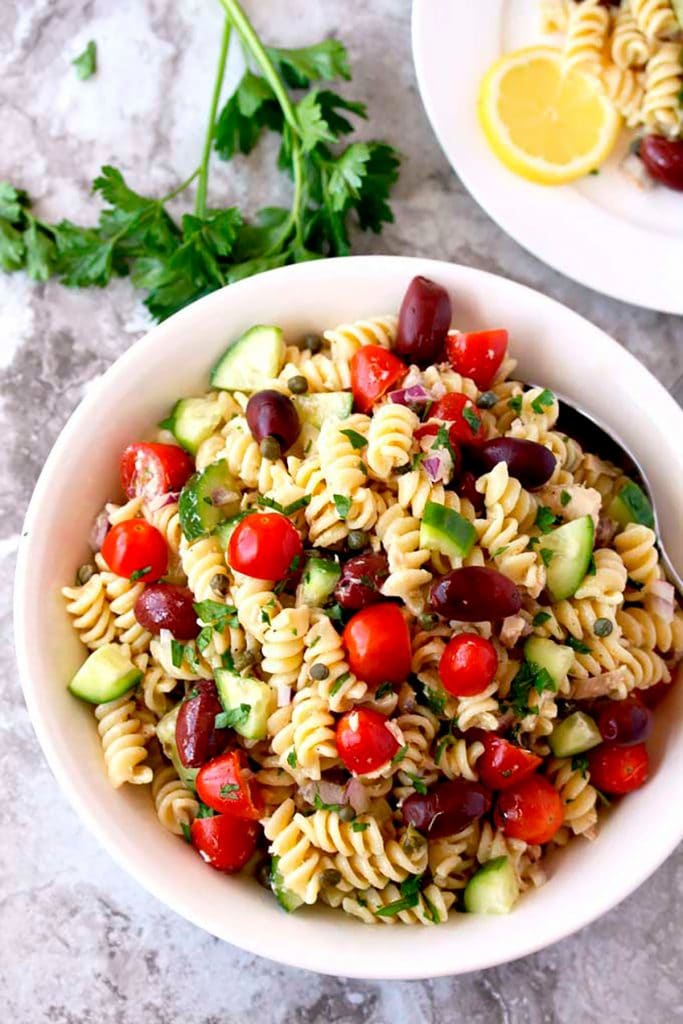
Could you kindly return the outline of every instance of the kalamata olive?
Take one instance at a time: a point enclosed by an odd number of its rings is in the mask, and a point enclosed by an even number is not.
[[[462,498],[467,500],[473,505],[475,512],[479,515],[483,515],[485,510],[485,502],[484,495],[476,490],[476,476],[470,471],[465,471],[461,475],[456,485],[456,492]]]
[[[406,292],[400,309],[398,331],[394,349],[396,354],[420,365],[427,365],[434,362],[442,350],[451,321],[451,302],[448,294],[443,287],[424,277],[418,276],[411,281]]]
[[[162,583],[154,583],[146,586],[138,598],[134,607],[134,615],[139,624],[151,633],[157,635],[163,630],[169,630],[177,640],[190,640],[197,637],[201,629],[193,605],[194,598],[192,592],[186,587]]]
[[[267,389],[254,393],[249,399],[246,410],[247,423],[254,438],[260,442],[266,438],[273,437],[277,440],[283,452],[288,450],[297,439],[300,429],[300,423],[294,404],[288,396],[271,389]]]
[[[646,135],[641,141],[639,155],[651,176],[668,187],[675,190],[683,190],[683,139],[668,139],[662,136],[654,135]]]
[[[199,680],[192,689],[197,693],[181,703],[176,723],[176,743],[180,760],[185,767],[198,768],[225,750],[229,737],[229,729],[215,729],[215,717],[224,710],[217,696],[215,684],[212,680]]]
[[[517,613],[521,606],[521,596],[519,590],[509,578],[497,571],[486,567],[473,566],[456,569],[435,581],[430,590],[429,601],[432,611],[448,619],[467,622],[496,621]]]
[[[438,784],[423,795],[414,793],[405,800],[402,806],[403,822],[413,826],[428,835],[429,839],[441,838],[459,833],[490,810],[492,801],[491,793],[487,787],[460,777]]]
[[[652,712],[636,698],[630,697],[621,701],[608,700],[600,703],[597,718],[598,727],[604,740],[615,742],[621,745],[630,745],[642,742],[648,737],[651,728],[652,718]]]
[[[368,553],[353,557],[344,564],[341,577],[335,589],[335,599],[342,608],[356,610],[383,599],[379,590],[389,574],[388,561],[383,553]]]
[[[507,464],[509,475],[517,479],[527,489],[539,488],[548,481],[554,472],[556,464],[556,458],[549,449],[534,441],[509,437],[496,437],[482,443],[470,452],[470,457],[486,473],[501,461]]]

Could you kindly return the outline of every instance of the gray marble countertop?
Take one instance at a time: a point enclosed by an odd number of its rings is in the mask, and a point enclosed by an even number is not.
[[[5,441],[0,452],[0,579],[1,661],[0,771],[4,794],[0,807],[0,985],[5,1019],[23,1024],[139,1024],[215,1024],[246,1019],[279,1022],[435,1024],[439,1022],[530,1024],[683,1020],[681,911],[683,902],[683,851],[679,850],[640,890],[597,923],[539,955],[476,975],[413,983],[346,982],[277,966],[216,941],[167,910],[118,869],[82,825],[58,789],[41,755],[26,713],[13,660],[11,597],[13,565],[24,509],[47,452],[89,380],[104,370],[148,325],[143,310],[129,283],[121,279],[105,290],[69,291],[53,283],[37,287],[20,275],[0,277],[0,425]],[[201,0],[4,0],[0,5],[0,85],[3,145],[0,149],[0,176],[28,189],[47,217],[89,218],[97,207],[87,189],[102,163],[114,162],[124,170],[134,188],[162,195],[191,170],[201,145],[221,21],[218,4]],[[335,32],[349,45],[355,73],[348,94],[370,101],[372,134],[387,137],[406,155],[394,205],[397,221],[379,238],[357,238],[354,250],[422,255],[458,261],[509,276],[562,300],[616,337],[669,386],[683,371],[682,321],[603,298],[548,269],[500,232],[464,190],[439,151],[420,103],[410,59],[409,0],[289,0],[247,4],[269,39],[283,45],[301,45]],[[285,186],[269,177],[272,150],[217,168],[211,183],[217,200],[256,206]],[[98,42],[100,71],[89,83],[78,82],[69,63],[91,37]]]

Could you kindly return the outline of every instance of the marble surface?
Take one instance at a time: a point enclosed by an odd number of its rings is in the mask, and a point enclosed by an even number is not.
[[[464,1021],[474,1024],[683,1021],[681,911],[683,903],[683,851],[679,850],[635,895],[585,931],[525,961],[457,979],[398,984],[347,982],[286,969],[221,944],[171,913],[122,873],[89,835],[59,792],[44,762],[25,711],[13,660],[11,601],[13,563],[24,510],[45,455],[87,384],[146,328],[145,312],[126,280],[101,291],[70,292],[52,283],[38,287],[17,275],[0,277],[0,479],[0,592],[1,658],[0,773],[5,794],[0,804],[0,986],[5,1018],[23,1024],[126,1024],[134,1022],[213,1024],[251,1019],[302,1024]],[[45,215],[86,219],[96,207],[87,187],[101,164],[115,161],[141,190],[166,192],[192,169],[201,143],[220,22],[218,4],[203,0],[117,0],[4,0],[0,5],[0,106],[2,117],[1,175],[28,189]],[[394,205],[397,221],[379,238],[357,238],[356,251],[411,253],[460,261],[513,277],[563,301],[614,335],[669,386],[683,371],[681,321],[603,298],[544,267],[498,230],[457,182],[432,136],[417,93],[410,57],[408,0],[292,0],[250,2],[258,27],[275,43],[298,46],[336,31],[350,47],[356,75],[348,93],[371,101],[370,132],[385,135],[406,155]],[[285,187],[270,175],[272,151],[265,147],[249,161],[216,168],[211,182],[216,201],[256,205]],[[100,70],[91,82],[78,83],[68,62],[92,37],[98,42]]]

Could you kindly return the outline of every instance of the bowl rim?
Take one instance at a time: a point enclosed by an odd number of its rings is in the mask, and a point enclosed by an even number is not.
[[[162,334],[190,325],[199,308],[222,307],[227,296],[253,286],[254,279],[247,279],[208,295],[152,329],[134,343],[92,384],[67,420],[50,451],[34,489],[22,528],[14,582],[14,631],[20,679],[31,722],[50,769],[74,810],[118,865],[168,907],[202,929],[249,952],[290,966],[338,976],[362,979],[406,980],[452,975],[496,966],[532,954],[582,929],[622,901],[636,889],[667,859],[683,836],[683,809],[676,829],[670,828],[667,841],[652,849],[650,844],[639,862],[595,902],[580,919],[551,927],[540,937],[519,934],[513,953],[486,954],[459,970],[457,964],[421,966],[405,961],[378,973],[348,950],[339,969],[332,969],[314,943],[278,945],[276,936],[262,935],[253,938],[240,931],[237,922],[227,921],[219,928],[207,923],[186,897],[182,886],[169,882],[113,834],[105,814],[93,802],[85,802],[62,761],[33,682],[31,666],[33,658],[31,637],[27,629],[27,603],[30,599],[29,573],[34,527],[49,496],[50,483],[72,438],[79,433],[101,392],[153,348]],[[534,301],[554,305],[564,318],[571,317],[598,333],[619,353],[619,359],[640,375],[671,415],[678,416],[683,434],[683,412],[663,386],[630,352],[584,318],[552,298],[503,276],[449,262],[415,257],[373,255],[340,258],[285,267],[266,272],[258,277],[261,286],[270,287],[273,280],[294,289],[307,279],[336,278],[372,272],[373,267],[395,268],[397,275],[410,272],[435,276],[453,271],[506,283],[514,293],[518,289],[532,296]],[[315,937],[315,926],[310,927],[310,937]]]

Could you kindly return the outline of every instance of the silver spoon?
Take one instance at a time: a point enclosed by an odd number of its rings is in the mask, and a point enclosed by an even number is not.
[[[653,489],[643,467],[629,446],[609,427],[601,420],[562,394],[553,389],[555,395],[560,403],[560,418],[561,420],[564,406],[565,418],[571,421],[570,429],[564,431],[571,436],[574,430],[581,435],[585,432],[590,436],[591,442],[600,453],[619,465],[631,475],[636,475],[652,506],[661,559],[668,577],[683,597],[683,579],[673,564],[662,541]],[[673,396],[679,403],[683,398],[683,374],[670,390]]]

